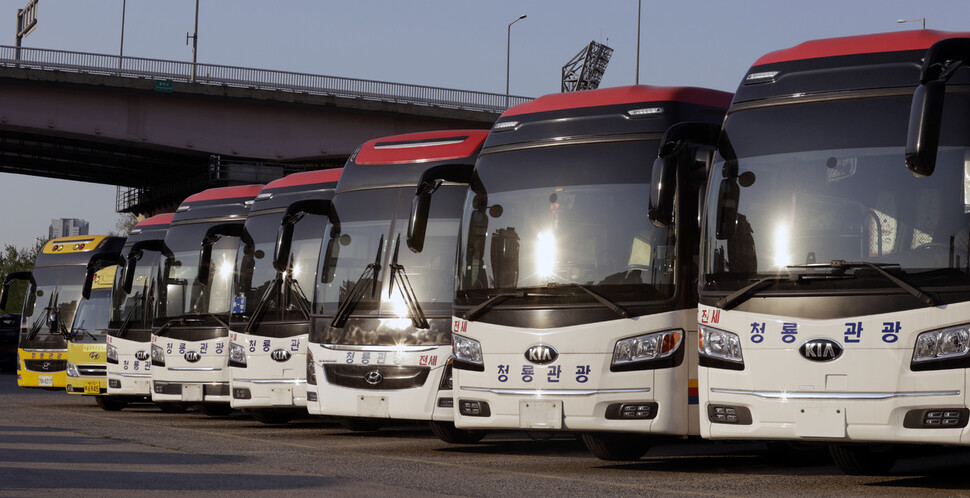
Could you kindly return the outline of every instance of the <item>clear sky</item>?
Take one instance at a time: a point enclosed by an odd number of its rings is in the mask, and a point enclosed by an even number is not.
[[[534,97],[559,91],[561,68],[591,40],[607,44],[615,50],[600,87],[633,84],[635,76],[637,15],[637,0],[364,0],[342,1],[298,0],[200,0],[198,62],[283,70],[491,92],[504,94],[507,24],[522,14],[528,15],[511,29],[510,93]],[[733,91],[751,63],[762,54],[813,39],[920,28],[920,22],[897,24],[898,19],[926,18],[927,28],[951,31],[970,30],[970,0],[642,0],[640,83],[654,85],[693,85]],[[115,187],[54,180],[0,173],[0,243],[28,247],[36,236],[46,236],[51,218],[84,218],[90,222],[92,234],[115,228]],[[37,29],[22,41],[26,47],[118,54],[121,40],[122,0],[40,0]],[[126,0],[124,55],[175,60],[191,60],[191,47],[186,45],[186,32],[193,29],[195,0]],[[1,44],[13,45],[16,13],[28,0],[0,0]]]

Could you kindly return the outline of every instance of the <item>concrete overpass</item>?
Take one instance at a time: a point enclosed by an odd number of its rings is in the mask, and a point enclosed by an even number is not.
[[[524,97],[278,71],[74,52],[0,46],[0,172],[24,174],[120,186],[117,210],[145,214],[169,208],[189,194],[210,186],[269,181],[291,172],[340,166],[361,142],[377,136],[444,128],[488,128],[506,107],[528,100]]]

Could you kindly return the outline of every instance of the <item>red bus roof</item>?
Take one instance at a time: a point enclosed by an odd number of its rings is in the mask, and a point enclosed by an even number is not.
[[[638,85],[544,95],[534,100],[509,108],[502,116],[510,116],[558,110],[567,109],[650,102],[677,101],[727,109],[734,95],[727,92],[697,87],[662,87]]]
[[[406,164],[450,160],[471,157],[482,145],[487,135],[488,130],[446,130],[442,131],[422,132],[383,137],[364,142],[353,161],[358,164]]]
[[[244,185],[242,186],[234,186],[208,189],[189,196],[182,202],[184,203],[225,199],[240,198],[254,198],[264,186],[262,185]]]
[[[817,58],[870,53],[881,53],[914,50],[925,50],[941,39],[957,37],[970,37],[970,33],[964,32],[951,32],[932,30],[910,30],[895,32],[852,36],[808,41],[787,49],[780,50],[766,54],[756,61],[754,66],[775,63]]]
[[[170,225],[174,215],[174,213],[163,213],[146,218],[142,220],[135,225],[137,227],[142,227],[156,225]]]
[[[338,181],[343,168],[334,168],[328,169],[294,173],[273,181],[267,184],[263,187],[263,191],[279,188],[326,183],[334,183]]]

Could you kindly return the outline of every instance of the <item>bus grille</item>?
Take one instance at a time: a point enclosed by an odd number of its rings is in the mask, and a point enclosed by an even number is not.
[[[430,371],[430,367],[405,366],[351,365],[323,365],[327,380],[330,384],[349,388],[375,390],[394,390],[416,388],[422,386],[428,378]]]
[[[66,370],[66,360],[26,360],[25,358],[24,362],[26,370],[37,372],[58,372]]]
[[[106,365],[77,365],[78,373],[82,376],[106,376]]]

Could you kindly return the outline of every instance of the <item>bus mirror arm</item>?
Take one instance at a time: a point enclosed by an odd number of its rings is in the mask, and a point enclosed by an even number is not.
[[[197,279],[202,285],[207,285],[209,277],[212,254],[212,246],[223,236],[242,237],[243,225],[240,223],[223,223],[209,228],[203,238],[200,251],[199,265]]]
[[[737,177],[729,177],[721,180],[718,193],[717,208],[715,224],[715,235],[718,240],[726,240],[733,236],[736,230],[738,215],[738,206],[740,195],[740,187],[737,181]]]
[[[86,266],[86,272],[82,288],[82,297],[85,299],[90,299],[94,276],[96,272],[106,267],[113,265],[122,265],[123,261],[119,254],[98,254],[90,260]]]
[[[9,292],[9,287],[12,282],[16,280],[26,280],[33,281],[32,272],[30,271],[22,271],[18,272],[12,272],[7,274],[4,279],[2,286],[0,289],[0,309],[6,310]]]
[[[125,262],[122,269],[122,291],[126,294],[130,294],[133,286],[133,282],[137,265],[137,260],[141,258],[144,250],[159,252],[162,250],[163,242],[160,238],[135,242],[130,248]]]
[[[423,172],[417,183],[415,194],[412,204],[408,225],[406,242],[409,249],[415,253],[420,253],[423,249],[428,217],[430,212],[431,196],[445,181],[467,185],[472,183],[474,168],[473,164],[442,164],[430,168]]]
[[[905,154],[906,167],[917,177],[929,176],[934,172],[940,136],[946,82],[970,55],[970,38],[949,38],[937,42],[929,48],[925,56],[921,70],[920,84],[914,91],[908,127]]]
[[[664,133],[658,153],[658,157],[653,164],[648,205],[648,217],[655,226],[660,227],[670,226],[673,222],[674,202],[677,185],[678,166],[692,167],[696,157],[707,157],[699,153],[705,148],[712,148],[716,146],[720,135],[720,124],[708,122],[682,122],[671,126]]]
[[[276,270],[281,273],[286,271],[288,266],[288,260],[291,249],[294,226],[303,216],[307,214],[324,216],[329,214],[331,205],[330,200],[318,199],[308,199],[296,202],[287,207],[282,218],[281,225],[278,231],[274,252],[273,265]]]

